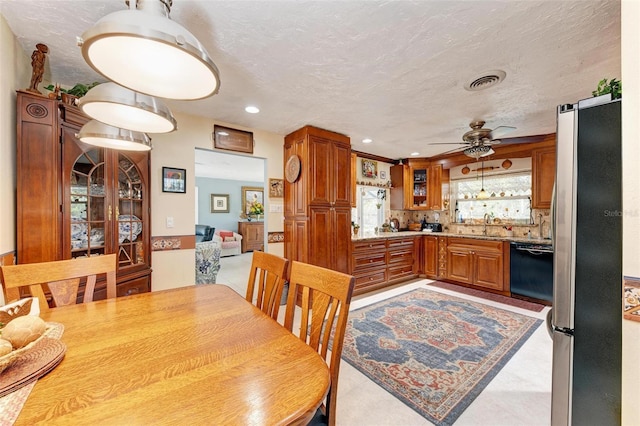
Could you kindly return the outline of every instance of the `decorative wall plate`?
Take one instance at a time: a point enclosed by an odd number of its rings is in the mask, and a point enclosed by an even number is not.
[[[285,166],[285,176],[286,180],[290,183],[294,183],[297,179],[300,173],[300,160],[298,156],[294,154],[289,157]]]

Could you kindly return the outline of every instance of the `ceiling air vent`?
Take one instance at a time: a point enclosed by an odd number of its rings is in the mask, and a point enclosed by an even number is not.
[[[464,86],[466,90],[471,91],[478,91],[483,90],[496,85],[503,81],[506,76],[506,72],[499,70],[493,70],[484,73],[480,76],[472,79]]]

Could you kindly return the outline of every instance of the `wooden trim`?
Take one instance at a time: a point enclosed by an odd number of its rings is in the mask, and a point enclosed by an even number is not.
[[[553,134],[541,135],[518,138],[514,138],[502,139],[503,143],[496,146],[496,153],[485,158],[488,160],[502,159],[509,158],[518,158],[531,157],[533,149],[548,147],[555,147],[556,141],[556,136],[554,132]],[[476,161],[460,152],[455,153],[449,154],[442,156],[437,156],[429,158],[433,164],[440,164],[446,169]],[[510,142],[508,145],[506,141]]]
[[[184,235],[180,236],[151,236],[151,250],[154,251],[181,250],[186,249],[195,249],[195,235]]]
[[[388,158],[376,155],[358,151],[352,149],[351,153],[354,153],[359,157],[376,161],[392,164],[392,165],[397,163],[399,161]]]

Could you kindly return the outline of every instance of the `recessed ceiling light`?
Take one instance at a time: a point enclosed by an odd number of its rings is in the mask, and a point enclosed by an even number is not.
[[[413,152],[409,155],[413,156],[417,156],[421,154],[418,152]]]
[[[368,138],[366,138],[362,140],[362,144],[363,143],[367,144],[373,142],[372,139]]]
[[[254,114],[259,112],[260,111],[258,107],[254,106],[247,106],[245,109],[246,112]]]

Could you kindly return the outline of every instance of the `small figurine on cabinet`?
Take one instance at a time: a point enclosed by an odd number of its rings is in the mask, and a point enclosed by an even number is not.
[[[42,81],[44,72],[46,56],[48,52],[48,46],[39,42],[36,46],[36,50],[34,50],[31,57],[32,59],[32,74],[30,87],[26,91],[39,94],[43,94],[38,90],[38,86]]]

